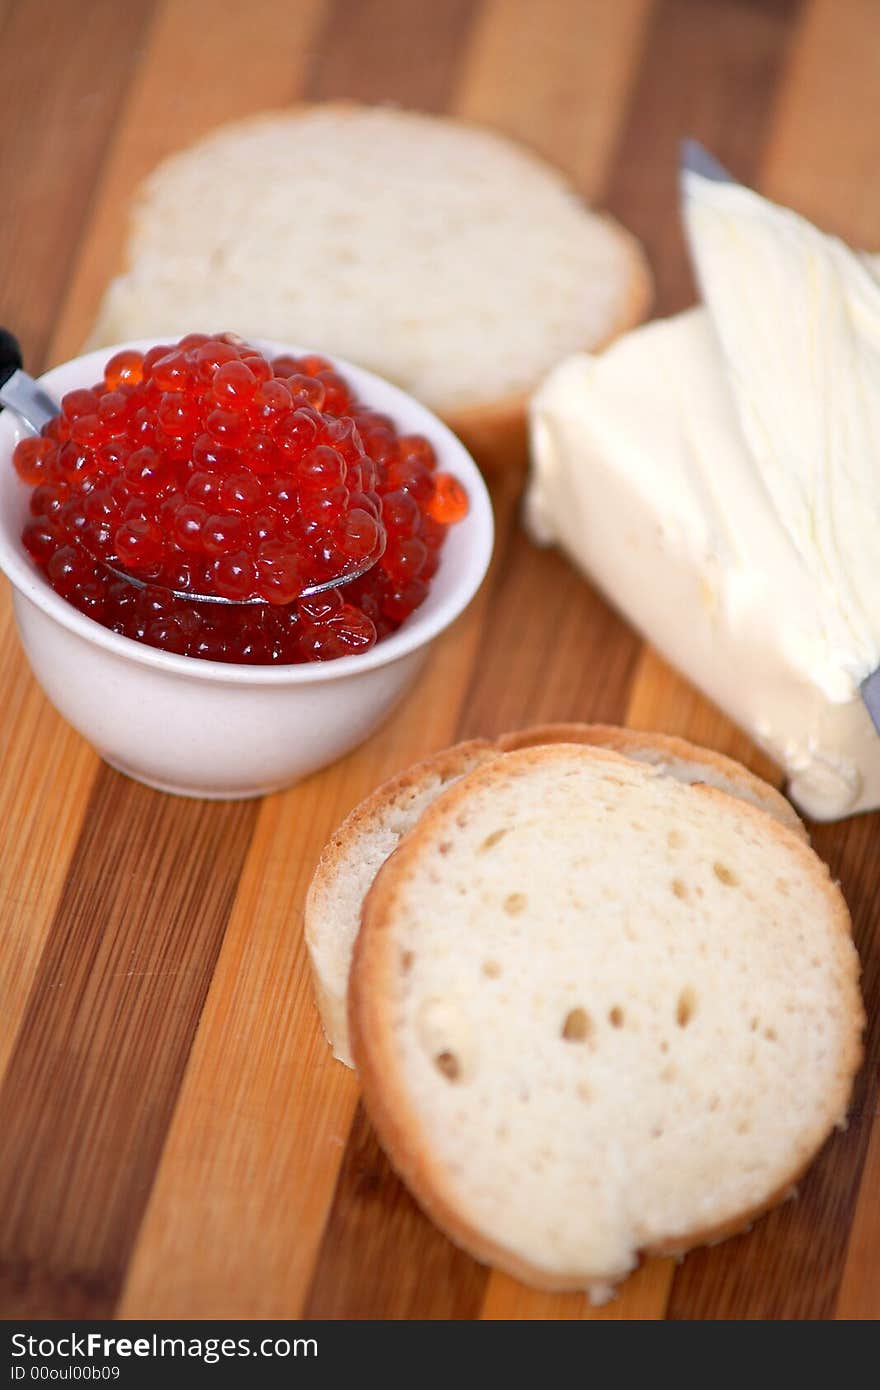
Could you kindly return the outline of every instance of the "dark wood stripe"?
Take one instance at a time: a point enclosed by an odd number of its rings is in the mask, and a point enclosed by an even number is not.
[[[488,1271],[451,1244],[421,1212],[391,1168],[360,1105],[352,1125],[323,1246],[302,1316],[311,1318],[396,1319],[458,1319],[474,1317],[481,1306]],[[346,1258],[342,1277],[329,1247],[335,1241],[342,1257]]]
[[[488,620],[458,730],[460,737],[489,736],[532,724],[572,720],[615,722],[623,721],[642,642],[558,551],[539,549],[525,536],[518,519],[520,478],[510,476],[492,488],[499,533],[495,565],[487,582],[494,584]]]
[[[391,1169],[360,1107],[352,1125],[303,1315],[312,1317],[437,1318],[476,1317],[482,1304],[487,1272],[453,1247],[419,1211]],[[400,0],[337,0],[329,15],[307,94],[311,98],[391,101],[429,111],[443,111],[450,96],[467,33],[479,6],[472,0],[453,0],[446,4],[416,5]]]
[[[877,1101],[877,1078],[880,1067],[880,886],[877,879],[877,851],[880,817],[877,813],[852,821],[812,828],[813,845],[839,881],[853,911],[855,938],[863,965],[862,985],[868,1019],[865,1060],[856,1085],[848,1128],[833,1136],[800,1185],[797,1199],[780,1207],[759,1222],[749,1235],[715,1248],[693,1252],[676,1274],[670,1302],[670,1318],[786,1319],[820,1319],[832,1317],[844,1267],[846,1250]]]
[[[0,1307],[6,1317],[103,1317],[112,1313],[150,1190],[257,816],[257,802],[209,803],[161,796],[102,766],[96,778],[83,830],[42,958],[22,1027],[0,1091]]]
[[[13,9],[5,22],[0,50],[0,86],[4,94],[3,160],[0,169],[0,198],[5,214],[0,220],[0,264],[3,276],[2,321],[19,335],[28,365],[35,370],[43,364],[53,324],[71,269],[99,170],[115,135],[116,119],[140,56],[140,41],[153,13],[153,0],[93,0],[87,5],[32,0]]]
[[[6,43],[7,24],[15,7],[15,0],[0,0],[0,43]]]
[[[657,278],[657,313],[673,313],[694,300],[694,289],[676,205],[678,142],[687,134],[700,139],[741,179],[756,180],[759,175],[761,149],[802,8],[798,0],[775,0],[761,4],[745,0],[721,0],[710,5],[698,0],[662,0],[647,35],[644,64],[621,139],[608,204],[644,240]],[[844,1252],[870,1127],[858,1120],[845,1137],[835,1138],[806,1178],[798,1202],[785,1204],[759,1223],[748,1236],[691,1254],[675,1274],[668,1312],[671,1318],[818,1317],[830,1313],[842,1272]],[[838,860],[850,901],[870,903],[869,830],[865,821],[856,828],[823,828],[815,838],[820,855]],[[871,931],[871,907],[861,914],[862,935]],[[866,1069],[856,1101],[857,1110],[865,1107]]]
[[[441,3],[415,4],[410,0],[336,0],[329,12],[322,36],[316,48],[307,94],[311,100],[343,99],[394,104],[434,112],[443,111],[449,98],[458,62],[470,23],[478,7],[476,0],[445,0]]]
[[[655,313],[660,316],[679,311],[696,298],[678,210],[678,179],[679,141],[688,135],[702,141],[737,176],[747,181],[756,175],[762,140],[801,5],[797,0],[661,0],[647,30],[642,67],[634,87],[630,111],[622,130],[606,198],[607,206],[642,240],[655,275],[657,291]]]

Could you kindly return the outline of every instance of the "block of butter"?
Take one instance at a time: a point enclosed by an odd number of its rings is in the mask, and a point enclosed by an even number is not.
[[[880,662],[880,283],[869,262],[798,217],[739,186],[687,175],[686,218],[706,306],[638,328],[599,355],[571,357],[554,369],[534,398],[531,415],[532,470],[526,503],[526,523],[537,541],[560,545],[647,639],[786,769],[791,797],[807,815],[823,821],[880,805],[880,739],[859,696],[859,684]]]

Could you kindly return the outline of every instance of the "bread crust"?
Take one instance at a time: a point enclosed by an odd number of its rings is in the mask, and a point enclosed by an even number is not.
[[[505,752],[524,747],[562,742],[583,743],[606,747],[628,756],[642,750],[657,750],[663,755],[699,766],[709,765],[721,776],[761,802],[766,811],[808,841],[807,830],[794,808],[778,789],[748,770],[743,764],[719,752],[697,745],[677,736],[602,724],[560,723],[530,728],[501,736],[496,743]]]
[[[322,924],[330,910],[330,902],[339,872],[349,852],[350,841],[380,824],[396,803],[403,805],[411,792],[418,795],[433,777],[445,782],[462,776],[487,758],[499,755],[490,740],[474,739],[456,744],[411,765],[382,784],[355,806],[333,833],[321,853],[307,891],[304,907],[304,932],[311,959],[313,987],[323,1030],[336,1058],[348,1066],[353,1065],[347,1051],[347,998],[338,998],[325,984],[319,966]]]
[[[470,773],[434,802],[380,870],[364,903],[361,930],[355,944],[349,995],[349,1027],[367,1110],[391,1162],[423,1209],[448,1236],[476,1259],[495,1266],[534,1287],[553,1292],[584,1290],[606,1296],[608,1284],[623,1278],[635,1264],[592,1281],[576,1271],[553,1274],[526,1261],[473,1226],[459,1213],[444,1174],[421,1137],[419,1124],[400,1079],[390,1022],[382,1001],[388,997],[393,954],[388,945],[396,900],[408,873],[439,826],[459,811],[474,791],[490,786],[502,767],[497,761]],[[777,838],[798,858],[830,912],[847,964],[849,1032],[839,1069],[837,1087],[788,1175],[762,1201],[714,1226],[677,1232],[645,1246],[637,1255],[679,1253],[740,1231],[787,1195],[837,1125],[843,1124],[854,1077],[862,1058],[861,1038],[865,1017],[858,985],[859,963],[851,942],[851,922],[846,903],[824,864],[797,833],[754,806],[717,789],[697,783],[692,792],[758,822],[762,834]],[[510,775],[512,759],[518,772],[576,748],[580,757],[625,763],[631,761],[611,750],[581,743],[520,748],[504,757],[503,775]]]
[[[458,436],[486,472],[491,473],[517,465],[524,466],[528,456],[528,409],[532,391],[511,394],[497,401],[441,413],[445,422]],[[648,317],[654,301],[654,281],[640,242],[608,213],[597,214],[625,245],[630,268],[630,284],[618,316],[607,334],[597,343],[583,346],[581,350],[593,354],[601,352],[625,333],[636,327]]]
[[[453,745],[412,764],[383,783],[354,807],[333,833],[321,852],[306,897],[304,919],[306,940],[312,940],[314,932],[314,903],[324,891],[327,880],[335,872],[344,853],[348,839],[362,830],[373,826],[395,801],[402,801],[409,791],[420,792],[432,776],[444,781],[459,777],[472,768],[481,759],[481,755],[496,756],[495,745],[488,739],[472,739]]]

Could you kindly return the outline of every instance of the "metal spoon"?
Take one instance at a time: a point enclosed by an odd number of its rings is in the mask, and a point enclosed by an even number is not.
[[[23,370],[20,346],[14,334],[0,327],[0,406],[12,410],[32,432],[38,434],[49,421],[59,414],[60,407],[38,383]],[[81,542],[89,557],[113,575],[137,588],[155,587],[190,602],[241,606],[264,605],[269,601],[261,598],[233,599],[213,594],[203,594],[156,584],[141,579],[93,555]],[[357,568],[345,574],[305,587],[297,597],[309,597],[347,584],[359,578],[373,567],[384,553],[386,541],[384,532],[380,532],[379,541],[373,553],[362,561]]]

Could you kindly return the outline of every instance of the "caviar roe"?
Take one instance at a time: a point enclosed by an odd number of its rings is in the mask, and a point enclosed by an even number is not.
[[[57,593],[89,617],[120,634],[165,650],[204,659],[261,664],[325,660],[366,650],[397,628],[426,598],[448,527],[467,514],[468,496],[456,478],[438,471],[434,449],[422,436],[398,434],[392,420],[357,401],[344,378],[318,355],[266,357],[233,335],[193,334],[143,353],[127,348],[108,360],[101,383],[65,394],[59,415],[16,447],[12,461],[21,479],[33,489],[22,543]],[[356,580],[308,598],[303,589],[362,569],[385,543],[381,559]],[[175,597],[171,589],[263,602],[234,607]],[[144,588],[112,575],[108,565],[132,574]]]

